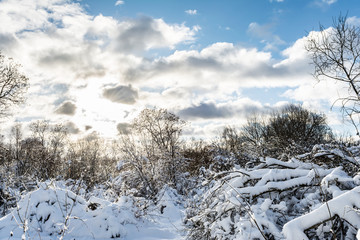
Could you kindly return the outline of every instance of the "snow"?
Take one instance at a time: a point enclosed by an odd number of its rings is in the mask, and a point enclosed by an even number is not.
[[[127,235],[127,239],[137,239],[141,240],[162,239],[185,239],[184,233],[184,228],[182,224],[183,214],[183,208],[180,200],[178,196],[172,188],[166,188],[160,193],[161,197],[159,200],[158,207],[156,208],[147,216],[145,221],[137,225],[130,226],[132,228],[136,227],[138,229],[133,229],[133,231],[129,231],[129,234]]]
[[[180,206],[172,202],[170,195],[171,190],[164,191],[161,201],[161,206],[165,206],[163,214],[157,209],[153,209],[145,216],[135,216],[140,210],[136,208],[132,197],[122,196],[114,203],[96,197],[92,197],[87,201],[81,196],[67,189],[61,188],[52,184],[50,185],[42,183],[38,189],[25,195],[19,202],[16,209],[12,209],[11,213],[0,219],[0,239],[21,239],[23,235],[29,239],[39,238],[44,239],[78,239],[109,239],[113,238],[130,239],[181,239],[183,234],[182,227],[182,211]]]
[[[352,208],[355,207],[360,208],[360,187],[357,187],[325,203],[318,208],[304,215],[294,219],[285,224],[283,228],[283,233],[287,240],[291,240],[302,239],[306,240],[308,238],[304,232],[304,230],[308,229],[321,222],[328,220],[332,217],[336,215],[346,220],[359,229],[360,227],[360,215]]]
[[[266,238],[283,239],[316,239],[315,235],[321,239],[331,239],[333,230],[331,223],[337,215],[346,227],[344,238],[349,239],[354,239],[360,226],[360,202],[359,173],[353,177],[341,167],[329,168],[325,165],[321,166],[314,163],[312,156],[317,155],[316,151],[324,151],[324,148],[319,148],[311,153],[291,158],[289,161],[283,161],[273,158],[266,158],[259,164],[253,168],[244,169],[235,168],[227,173],[216,174],[217,181],[213,181],[208,191],[203,194],[201,208],[196,216],[190,219],[195,226],[201,226],[202,230],[199,234],[205,233],[215,239],[262,239]],[[342,156],[345,161],[349,162],[344,153],[334,148],[333,155]]]
[[[153,200],[135,196],[130,190],[126,194],[115,190],[121,187],[121,177],[114,178],[108,189],[103,185],[96,186],[90,191],[81,182],[49,181],[38,183],[36,189],[21,195],[18,190],[10,189],[18,198],[17,205],[0,219],[0,239],[40,239],[51,240],[55,239],[74,240],[96,239],[107,240],[114,238],[146,240],[165,239],[262,239],[267,238],[292,240],[297,239],[331,239],[332,223],[339,218],[345,227],[344,239],[360,239],[360,172],[349,173],[344,166],[330,168],[313,162],[314,158],[321,156],[335,156],[350,162],[345,152],[339,149],[331,149],[319,146],[310,153],[290,158],[286,161],[270,158],[260,159],[260,163],[252,168],[242,168],[238,165],[229,171],[215,172],[206,169],[208,175],[198,179],[198,185],[193,188],[192,195],[181,195],[174,188],[164,185]],[[354,147],[351,151],[360,153]]]

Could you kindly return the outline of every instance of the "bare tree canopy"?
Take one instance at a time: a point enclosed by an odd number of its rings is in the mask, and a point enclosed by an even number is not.
[[[179,142],[179,139],[186,122],[174,114],[169,112],[165,109],[151,109],[147,108],[142,110],[138,117],[133,121],[133,127],[136,132],[148,135],[155,145],[161,149],[168,151],[173,157],[175,153],[175,149]]]
[[[314,67],[314,77],[319,80],[330,79],[348,84],[348,96],[337,99],[341,102],[342,110],[345,116],[349,116],[352,123],[355,127],[358,135],[359,132],[357,127],[360,121],[353,118],[359,117],[360,109],[360,81],[360,27],[352,24],[347,21],[347,16],[340,16],[333,20],[333,28],[326,29],[320,24],[320,33],[310,33],[306,46],[306,50],[311,54]]]
[[[28,86],[28,79],[26,76],[19,72],[20,65],[16,63],[10,58],[5,57],[0,51],[0,116],[5,115],[11,106],[21,103],[25,100],[23,96]]]

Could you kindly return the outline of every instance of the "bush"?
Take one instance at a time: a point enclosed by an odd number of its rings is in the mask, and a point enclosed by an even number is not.
[[[255,117],[250,118],[245,126],[241,129],[240,134],[241,143],[252,147],[250,148],[260,156],[279,156],[279,154],[286,154],[295,155],[310,150],[313,145],[326,142],[332,138],[332,132],[326,122],[326,117],[324,114],[316,113],[306,109],[299,105],[292,104],[273,112],[267,119],[263,118]]]
[[[360,175],[358,174],[353,177],[349,175],[340,167],[330,168],[321,162],[322,167],[314,163],[322,156],[336,156],[343,160],[343,166],[351,160],[353,165],[359,156],[359,146],[343,149],[352,153],[354,158],[350,158],[344,151],[334,146],[317,145],[312,152],[293,157],[284,161],[268,157],[252,168],[245,169],[237,166],[227,171],[210,175],[198,190],[199,195],[193,197],[199,200],[192,207],[187,209],[185,223],[189,229],[188,239],[341,239],[354,239],[360,225],[359,211]]]
[[[126,132],[121,135],[120,150],[122,154],[123,164],[121,169],[124,180],[127,184],[127,187],[137,189],[140,195],[152,198],[157,194],[158,190],[166,184],[175,188],[182,172],[183,172],[186,161],[180,152],[181,142],[180,137],[183,128],[186,123],[177,116],[169,112],[165,109],[144,109],[133,121]]]

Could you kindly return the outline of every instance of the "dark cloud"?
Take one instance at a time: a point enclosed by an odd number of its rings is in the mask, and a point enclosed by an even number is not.
[[[277,77],[280,79],[292,73],[285,67],[274,68],[269,62],[256,62],[251,66],[245,65],[248,64],[240,61],[235,64],[227,64],[219,61],[218,56],[202,57],[200,56],[196,57],[192,56],[182,59],[169,61],[165,59],[150,63],[146,60],[140,65],[135,68],[128,69],[124,74],[125,80],[130,83],[167,74],[175,74],[177,73],[182,74],[186,73],[199,78],[199,80],[205,80],[203,77],[205,72],[212,72],[219,77],[225,79],[229,78],[239,80],[239,79],[251,77],[259,79],[269,77]]]
[[[78,56],[72,54],[57,52],[56,52],[52,50],[40,57],[39,62],[39,64],[44,65],[50,66],[53,65],[72,64],[78,61]]]
[[[129,22],[130,27],[120,32],[119,36],[117,37],[116,50],[122,52],[137,52],[147,50],[149,43],[158,44],[165,42],[165,39],[162,33],[157,27],[157,23],[154,19],[149,17],[144,16],[140,18],[133,20]]]
[[[79,69],[79,70],[73,67],[75,72],[76,71],[77,71],[76,78],[80,78],[85,79],[92,77],[101,77],[105,76],[106,72],[106,71],[105,67],[100,64],[92,63],[87,64],[89,65],[84,65],[82,69]]]
[[[91,77],[100,77],[104,76],[106,72],[106,68],[102,64],[98,62],[94,59],[94,55],[93,48],[83,48],[80,52],[74,53],[69,53],[65,51],[52,50],[42,53],[38,60],[38,64],[45,67],[50,68],[65,68],[73,72],[76,78],[83,78],[85,79]]]
[[[67,122],[65,125],[65,126],[67,130],[70,134],[76,134],[80,133],[80,129],[74,124],[76,123],[71,122]]]
[[[197,106],[193,106],[182,110],[178,112],[178,115],[186,119],[193,119],[200,118],[204,119],[223,118],[227,118],[231,117],[235,114],[233,110],[231,108],[227,107],[219,107],[217,106],[213,103],[201,103],[201,104]]]
[[[177,114],[181,117],[188,120],[195,119],[203,119],[230,118],[235,116],[244,117],[248,116],[257,112],[264,112],[269,111],[268,107],[260,106],[254,103],[248,102],[238,103],[221,104],[217,105],[213,103],[203,103],[180,110]]]
[[[128,123],[118,123],[117,125],[117,129],[120,135],[121,134],[129,134],[130,132],[130,124]]]
[[[0,33],[0,50],[5,49],[9,49],[14,46],[17,42],[16,38],[13,35]]]
[[[160,94],[165,97],[173,97],[181,99],[182,98],[190,98],[193,89],[183,88],[170,88],[165,90]]]
[[[137,98],[138,98],[138,92],[135,88],[134,90],[131,85],[127,86],[120,85],[113,88],[110,88],[104,89],[103,94],[104,97],[114,102],[126,104],[133,104],[135,103]]]
[[[76,108],[77,108],[75,104],[69,101],[65,102],[55,110],[55,113],[60,114],[69,115],[71,116],[75,114]]]
[[[95,141],[99,139],[99,137],[100,137],[98,132],[96,131],[94,131],[92,132],[87,135],[86,135],[84,139],[86,139],[88,141],[92,141],[96,140]]]
[[[89,131],[88,130],[92,129],[92,126],[88,125],[85,126],[85,131]]]
[[[225,70],[225,66],[215,58],[207,57],[198,57],[190,56],[190,57],[183,59],[168,61],[165,59],[161,59],[155,62],[150,62],[145,59],[141,64],[135,68],[131,68],[127,70],[124,74],[125,80],[131,82],[165,74],[170,74],[178,72],[184,73],[192,73],[195,75],[202,76],[202,71],[206,70],[220,72]]]

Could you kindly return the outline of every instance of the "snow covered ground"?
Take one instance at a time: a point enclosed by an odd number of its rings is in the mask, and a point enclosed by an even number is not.
[[[77,239],[81,240],[90,239],[110,239],[114,238],[127,239],[137,239],[142,240],[149,239],[183,239],[185,234],[182,224],[183,212],[182,205],[177,201],[172,189],[168,189],[161,194],[161,198],[157,206],[151,205],[146,215],[141,214],[136,207],[135,199],[128,196],[123,196],[113,203],[100,198],[92,197],[87,201],[81,196],[68,189],[59,187],[54,183],[42,183],[38,189],[25,195],[18,203],[17,208],[13,209],[8,215],[0,219],[0,239]]]
[[[51,181],[39,183],[36,189],[19,197],[17,206],[0,219],[0,239],[38,239],[51,240],[55,239],[76,240],[94,239],[107,240],[115,238],[144,240],[167,239],[284,239],[292,240],[303,239],[360,239],[360,199],[359,148],[346,150],[330,149],[319,146],[313,152],[282,161],[272,158],[261,159],[251,168],[243,168],[236,166],[229,171],[219,172],[208,171],[207,176],[203,176],[196,190],[187,196],[180,195],[172,188],[165,186],[158,194],[155,202],[131,195],[123,196],[111,195],[101,188],[88,192],[75,183],[71,185],[62,181]]]

